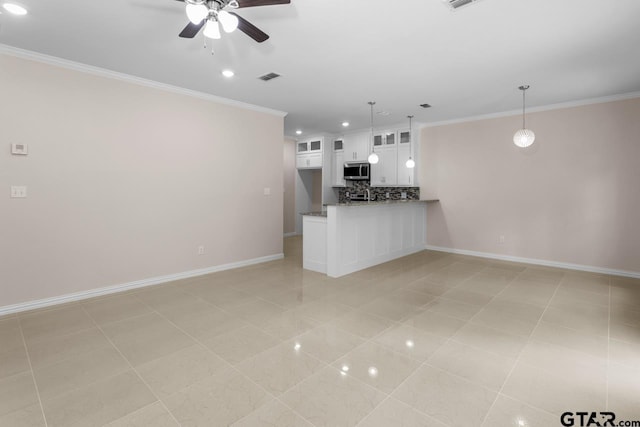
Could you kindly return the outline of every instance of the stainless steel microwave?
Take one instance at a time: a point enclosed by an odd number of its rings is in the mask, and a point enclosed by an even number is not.
[[[365,162],[351,163],[348,162],[344,164],[344,180],[370,180],[370,164]]]

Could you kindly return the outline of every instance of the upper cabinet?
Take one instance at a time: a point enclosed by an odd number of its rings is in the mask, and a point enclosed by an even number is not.
[[[346,135],[343,139],[344,162],[366,162],[369,154],[370,137],[370,133],[366,132],[362,132],[356,134]]]
[[[315,169],[322,168],[323,164],[323,154],[322,156],[324,142],[324,138],[313,138],[311,139],[297,142],[296,157],[296,165],[297,169]]]
[[[393,145],[383,145],[374,147],[374,151],[379,157],[378,163],[371,165],[371,186],[393,186],[397,185],[397,148]]]
[[[374,134],[374,150],[379,158],[379,162],[371,167],[371,186],[416,186],[415,178],[416,168],[406,168],[406,162],[410,157],[415,159],[413,149],[414,151],[415,141],[411,142],[411,134],[408,129],[400,129],[402,130],[378,132]]]

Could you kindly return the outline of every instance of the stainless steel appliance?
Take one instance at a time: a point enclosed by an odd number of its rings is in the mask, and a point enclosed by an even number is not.
[[[355,163],[348,162],[344,164],[344,180],[370,180],[370,164],[365,162],[361,162]]]

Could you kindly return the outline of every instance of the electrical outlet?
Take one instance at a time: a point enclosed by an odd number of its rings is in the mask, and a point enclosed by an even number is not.
[[[205,249],[204,245],[200,245],[199,247],[198,245],[197,251],[198,255],[203,255],[205,253]]]
[[[264,190],[264,195],[267,196],[271,195],[271,189],[267,187],[265,187]]]
[[[11,198],[26,198],[27,196],[27,187],[25,186],[11,186]]]
[[[499,244],[504,244],[505,242],[505,237],[504,235],[500,235],[498,240]]]

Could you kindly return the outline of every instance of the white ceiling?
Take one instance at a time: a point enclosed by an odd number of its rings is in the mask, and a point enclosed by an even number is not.
[[[285,134],[293,135],[294,130],[342,132],[341,121],[350,120],[352,129],[369,128],[369,100],[377,101],[376,109],[390,112],[388,116],[375,115],[376,127],[405,122],[407,114],[413,114],[419,122],[434,122],[519,109],[522,103],[518,85],[530,84],[526,105],[533,107],[640,91],[640,0],[482,0],[453,12],[440,0],[292,0],[292,4],[241,9],[237,12],[270,35],[271,39],[260,45],[237,30],[215,42],[215,55],[204,49],[202,35],[190,40],[176,37],[187,23],[183,3],[173,0],[12,0],[30,10],[27,16],[0,15],[0,43],[202,92],[288,112],[285,122]],[[266,84],[256,77],[274,71],[283,76]],[[229,81],[219,74],[223,68],[232,68],[237,75]],[[425,111],[417,105],[427,102],[434,107]]]

